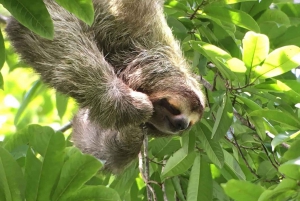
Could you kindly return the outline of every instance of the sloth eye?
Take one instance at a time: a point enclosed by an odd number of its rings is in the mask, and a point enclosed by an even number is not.
[[[181,112],[176,108],[168,102],[168,100],[164,98],[164,100],[163,98],[160,102],[160,105],[168,110],[171,114],[175,115],[179,115]]]

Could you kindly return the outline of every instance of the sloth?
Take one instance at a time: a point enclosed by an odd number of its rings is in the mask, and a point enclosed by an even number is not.
[[[45,39],[35,34],[12,18],[9,20],[6,31],[12,44],[23,60],[34,68],[36,72],[40,74],[43,81],[58,91],[74,98],[80,107],[72,122],[73,128],[72,139],[75,145],[85,153],[92,154],[104,162],[104,169],[118,175],[130,162],[136,158],[141,149],[145,132],[148,136],[161,137],[180,135],[187,130],[201,118],[205,104],[205,100],[199,84],[190,72],[188,63],[184,58],[179,43],[174,37],[166,21],[163,11],[163,0],[93,0],[95,16],[93,24],[89,26],[61,7],[52,0],[43,0],[54,23],[54,40]]]

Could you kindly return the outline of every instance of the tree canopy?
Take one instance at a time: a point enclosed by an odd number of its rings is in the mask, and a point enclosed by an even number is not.
[[[164,138],[149,138],[141,155],[123,174],[116,176],[99,171],[103,164],[92,156],[80,152],[70,141],[70,129],[63,128],[71,119],[77,108],[75,101],[45,86],[29,66],[22,62],[14,51],[4,32],[6,16],[11,14],[22,24],[41,36],[51,40],[53,36],[53,23],[43,1],[22,0],[0,0],[1,7],[0,58],[0,137],[0,200],[12,201],[31,200],[51,201],[66,200],[78,201],[97,200],[115,201],[119,200],[134,201],[151,200],[178,201],[270,201],[300,200],[299,188],[300,172],[300,117],[300,72],[297,68],[300,64],[300,5],[287,0],[167,0],[164,5],[167,21],[175,36],[180,42],[185,55],[205,92],[207,104],[202,120],[182,137]],[[93,22],[93,8],[91,0],[54,0],[61,6],[89,25]]]

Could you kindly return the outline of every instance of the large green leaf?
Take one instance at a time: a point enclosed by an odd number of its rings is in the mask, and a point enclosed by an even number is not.
[[[273,21],[280,25],[290,25],[290,21],[287,15],[283,12],[277,9],[268,9],[264,12],[262,13],[257,21],[259,23],[271,21]]]
[[[29,0],[0,0],[0,2],[18,21],[26,27],[32,30],[36,33],[48,39],[53,39],[54,32],[53,23],[51,18],[42,0],[33,0],[35,1]]]
[[[214,140],[218,140],[223,137],[225,136],[231,125],[233,120],[233,109],[231,101],[229,95],[224,95],[223,100],[221,107],[219,107],[216,117],[216,119],[212,132],[212,137]]]
[[[197,51],[202,54],[215,64],[216,64],[216,66],[223,76],[231,80],[235,80],[235,76],[233,72],[225,65],[226,61],[232,58],[227,52],[216,46],[200,41],[191,41],[190,43],[192,47],[195,51]]]
[[[269,41],[268,37],[262,34],[258,34],[250,31],[251,32],[247,32],[242,42],[243,42],[243,60],[247,67],[251,69],[252,68],[258,65],[264,61],[267,56],[269,52]]]
[[[23,174],[21,169],[15,160],[9,152],[4,149],[4,148],[0,147],[0,191],[3,191],[5,197],[5,201],[20,201],[24,200],[24,196],[25,182]]]
[[[260,32],[260,29],[258,25],[254,19],[248,14],[242,11],[229,8],[225,7],[209,6],[208,6],[204,8],[204,13],[211,17],[215,18],[219,20],[234,24],[237,26],[256,32]]]
[[[104,186],[88,186],[74,192],[74,195],[70,196],[67,200],[68,201],[121,201],[121,200],[117,192],[114,190],[110,188],[108,188]]]
[[[214,164],[220,168],[222,168],[222,167],[224,163],[224,156],[223,151],[218,141],[214,140],[211,139],[211,132],[206,126],[202,124],[199,124],[196,126],[197,130],[198,136],[202,144],[204,149],[206,152],[208,157]]]
[[[55,0],[60,6],[64,7],[64,8],[72,13],[80,19],[89,25],[92,25],[94,18],[94,11],[93,7],[92,0]]]
[[[187,192],[187,201],[200,201],[198,200],[212,201],[213,187],[213,182],[209,163],[201,157],[198,155],[195,160],[190,174],[189,182]]]
[[[76,147],[71,147],[68,153],[66,162],[63,165],[58,183],[54,192],[51,200],[56,201],[60,200],[64,200],[69,197],[75,192],[79,190],[84,184],[86,182],[90,179],[100,170],[101,164],[97,159],[90,155],[82,154]]]
[[[161,178],[164,179],[167,177],[175,176],[183,173],[189,169],[191,167],[196,156],[196,153],[194,152],[188,153],[182,148],[175,152],[174,155],[169,158],[161,175]]]
[[[225,184],[222,185],[227,195],[228,195],[236,201],[257,201],[260,196],[264,191],[264,188],[259,185],[251,183],[247,181],[230,180]]]
[[[262,66],[258,66],[255,68],[253,68],[253,76],[255,80],[259,78],[263,78],[263,79],[272,77],[283,74],[284,73],[291,70],[292,69],[298,67],[300,64],[300,48],[296,46],[290,45],[292,46],[287,46],[279,48],[270,53],[267,57]]]
[[[257,116],[264,117],[273,121],[275,121],[291,127],[292,128],[300,128],[300,120],[292,115],[281,111],[276,110],[262,109],[263,110],[258,110],[254,111],[249,114],[251,116]]]
[[[299,180],[300,178],[300,158],[296,158],[298,159],[290,160],[279,166],[278,170],[282,173],[288,178],[293,178],[291,179]]]
[[[29,127],[28,131],[30,132],[30,142],[32,145],[33,150],[41,154],[43,158],[41,163],[32,152],[33,151],[29,150],[27,155],[26,162],[26,169],[25,171],[26,175],[27,187],[26,191],[28,200],[49,200],[54,186],[56,183],[63,164],[64,157],[65,139],[62,133],[55,133],[52,129],[48,127],[43,127],[35,125]]]
[[[223,149],[224,155],[224,159],[225,157],[224,165],[225,163],[224,167],[226,166],[238,179],[242,180],[246,180],[246,177],[238,162],[236,160],[231,154],[224,150]]]

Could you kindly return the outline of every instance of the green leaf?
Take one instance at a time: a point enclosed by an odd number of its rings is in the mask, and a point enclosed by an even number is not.
[[[253,68],[253,74],[254,80],[255,80],[259,78],[263,78],[263,79],[272,77],[283,74],[284,73],[300,65],[300,48],[296,46],[290,45],[292,46],[287,46],[279,48],[270,53],[267,57],[262,66],[258,66],[255,68]]]
[[[174,155],[169,158],[161,175],[161,178],[162,180],[168,177],[175,176],[185,172],[186,171],[191,167],[196,156],[196,152],[186,153],[186,151],[182,148],[175,152]]]
[[[214,140],[218,140],[223,137],[225,136],[233,121],[233,110],[231,101],[228,94],[223,97],[223,101],[221,106],[218,110],[216,117],[216,119],[212,132],[212,137]]]
[[[118,193],[114,190],[110,188],[108,188],[104,186],[88,186],[74,192],[74,195],[70,196],[67,200],[68,201],[121,201],[121,200]]]
[[[14,124],[17,125],[22,114],[28,105],[33,99],[37,94],[38,89],[41,87],[42,83],[39,79],[38,81],[35,82],[29,91],[27,91],[24,97],[18,110],[16,116],[15,114]]]
[[[275,177],[277,173],[277,169],[274,168],[274,167],[269,160],[265,160],[267,161],[262,161],[259,165],[257,170],[257,174],[262,178],[264,178],[268,180],[270,180],[274,178],[274,175]]]
[[[178,197],[180,201],[185,201],[185,195],[183,193],[179,178],[177,177],[172,177],[171,180],[173,184],[174,188],[176,192],[176,196]]]
[[[192,47],[195,51],[197,51],[202,54],[215,64],[216,64],[216,66],[220,71],[222,75],[231,80],[235,80],[235,76],[227,66],[225,65],[226,61],[232,58],[227,52],[216,46],[206,43],[199,41],[190,41],[190,43]]]
[[[229,8],[225,7],[210,6],[206,6],[204,9],[204,13],[211,17],[215,18],[222,21],[235,24],[237,26],[256,32],[260,32],[260,29],[258,25],[254,19],[248,14],[242,11]]]
[[[192,168],[189,180],[187,192],[187,201],[197,201],[201,200],[210,201],[212,200],[213,188],[213,182],[210,167],[211,166],[207,163],[208,162],[198,155],[195,160]]]
[[[298,26],[290,26],[292,27],[288,27],[284,34],[274,40],[274,44],[277,48],[278,47],[289,45],[293,45],[300,46],[300,27]]]
[[[258,34],[250,31],[251,32],[247,32],[242,42],[243,42],[243,60],[246,66],[251,69],[252,68],[258,65],[264,61],[268,54],[269,50],[269,41],[268,37],[262,34]]]
[[[66,111],[68,103],[69,98],[65,95],[58,92],[56,92],[56,105],[57,111],[59,115],[60,118],[62,119]]]
[[[92,24],[94,20],[94,10],[92,0],[55,0],[60,6],[64,7],[64,8],[72,13],[80,19],[89,25],[93,25]]]
[[[233,72],[238,73],[242,73],[244,74],[247,70],[246,66],[245,66],[244,62],[236,58],[232,58],[228,60],[227,59],[226,63],[229,69]]]
[[[2,189],[5,196],[5,200],[8,201],[20,201],[24,200],[24,196],[25,182],[23,174],[21,169],[15,160],[8,151],[7,152],[4,148],[0,147],[0,189]]]
[[[262,193],[264,192],[264,188],[259,185],[250,183],[251,182],[245,181],[231,180],[224,184],[222,185],[227,195],[228,195],[236,201],[257,201]]]
[[[263,110],[258,110],[254,111],[249,114],[251,116],[257,116],[264,117],[273,121],[278,122],[291,127],[292,128],[300,128],[300,120],[294,117],[294,116],[284,112],[276,110],[262,109]]]
[[[222,167],[224,163],[224,154],[222,149],[218,141],[214,140],[211,139],[211,132],[205,125],[201,124],[198,124],[195,126],[199,134],[198,135],[199,138],[208,157],[214,164],[220,168],[222,168]]]
[[[95,158],[92,155],[82,154],[77,148],[73,147],[68,151],[68,157],[66,161],[63,165],[58,183],[54,192],[51,200],[56,201],[60,200],[64,200],[80,189],[84,184],[86,182],[94,176],[98,172],[101,167],[101,163]]]
[[[42,162],[38,159],[36,157],[32,151],[34,151],[32,149],[28,149],[26,156],[25,167],[25,171],[26,187],[25,194],[26,200],[37,200],[37,196],[39,185],[39,180],[41,176],[42,164]]]
[[[0,71],[3,66],[5,61],[6,56],[5,49],[4,41],[1,29],[0,32]],[[1,85],[1,77],[0,80],[0,88],[4,89],[3,88],[3,79],[2,82],[2,88]]]
[[[151,150],[153,155],[158,158],[162,158],[166,156],[167,155],[171,155],[181,147],[180,142],[178,138],[157,138],[149,142],[149,147]]]
[[[28,131],[31,132],[30,139],[34,150],[39,152],[43,156],[43,160],[40,164],[36,158],[30,150],[29,155],[32,154],[31,160],[26,159],[27,185],[26,194],[28,191],[28,200],[34,199],[35,200],[49,200],[52,190],[56,183],[60,173],[62,166],[64,158],[65,139],[62,133],[55,133],[52,129],[48,127],[34,126],[30,126]],[[32,169],[37,171],[32,172],[31,168]],[[35,165],[37,167],[31,167]],[[30,163],[32,160],[32,164]]]
[[[0,3],[18,20],[21,24],[30,29],[41,36],[48,39],[53,39],[54,32],[53,23],[51,18],[42,0],[21,0],[23,1],[17,0],[0,0]]]
[[[195,150],[195,146],[196,140],[195,133],[196,131],[194,126],[193,129],[186,133],[182,136],[182,147],[185,151],[187,153],[193,152]]]
[[[258,200],[259,201],[266,201],[273,200],[277,198],[279,198],[279,194],[288,192],[289,190],[294,189],[297,187],[297,181],[288,178],[284,178],[277,186],[275,189],[271,190],[267,190],[262,193]],[[281,200],[283,199],[278,199]],[[283,200],[285,200],[284,198]]]
[[[246,180],[246,177],[241,168],[239,164],[236,160],[231,154],[224,150],[223,149],[225,161],[224,162],[227,167],[232,171],[234,175],[241,180]]]
[[[265,22],[272,21],[276,22],[277,24],[284,25],[290,25],[290,21],[287,15],[283,12],[277,9],[266,9],[268,10],[264,10],[266,11],[262,13],[257,21],[259,23]]]
[[[276,146],[277,146],[283,143],[284,142],[288,141],[290,139],[288,135],[284,135],[280,134],[278,136],[277,134],[271,142],[272,150],[273,151],[274,151]]]
[[[299,180],[300,178],[300,158],[299,158],[292,160],[288,161],[283,164],[279,166],[278,170],[287,177],[292,179]]]
[[[297,158],[299,158],[300,156],[299,150],[300,144],[300,140],[297,140],[293,142],[288,150],[284,153],[283,158],[287,160],[291,160]]]

